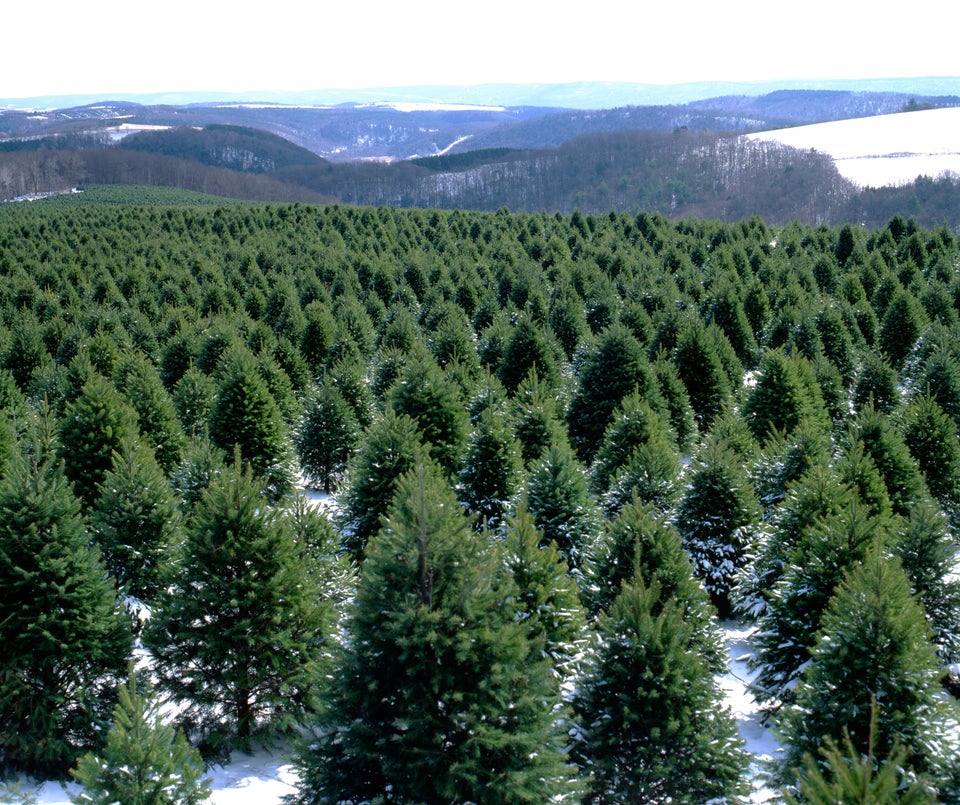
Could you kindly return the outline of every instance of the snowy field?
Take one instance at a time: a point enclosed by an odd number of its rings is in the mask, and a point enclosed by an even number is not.
[[[772,733],[760,723],[756,704],[745,688],[751,676],[744,659],[750,652],[748,640],[752,628],[735,622],[725,622],[721,624],[725,634],[730,661],[729,672],[719,679],[726,701],[737,721],[747,749],[755,759],[751,767],[753,789],[749,803],[773,802],[776,793],[766,787],[763,780],[763,763],[778,756],[779,747]],[[208,801],[212,805],[281,805],[285,797],[296,791],[297,775],[288,757],[263,753],[249,755],[234,753],[229,764],[210,769],[207,775],[211,781],[212,795]],[[25,784],[22,789],[27,792],[38,791],[38,805],[71,805],[68,791],[77,792],[79,787],[71,784],[65,789],[60,783],[47,783],[39,788]],[[316,496],[317,501],[329,502],[322,496]]]
[[[936,178],[945,171],[960,174],[960,108],[944,108],[821,123],[746,135],[749,139],[771,141],[802,149],[813,149],[832,156],[840,174],[861,187],[877,187],[910,183],[920,175]]]

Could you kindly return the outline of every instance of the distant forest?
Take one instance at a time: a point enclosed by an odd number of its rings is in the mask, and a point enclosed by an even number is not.
[[[351,204],[365,206],[561,213],[656,212],[672,220],[694,216],[733,222],[759,216],[772,226],[790,223],[879,226],[899,212],[930,228],[944,224],[956,231],[960,225],[960,179],[954,176],[919,179],[903,187],[860,190],[840,176],[829,156],[770,143],[749,143],[733,133],[677,128],[671,131],[637,129],[579,135],[554,146],[536,149],[499,147],[395,162],[369,161],[330,162],[267,131],[213,124],[201,130],[186,128],[132,134],[113,146],[99,136],[63,135],[52,138],[0,143],[0,199],[94,184],[160,185],[248,200]]]
[[[0,210],[0,770],[63,779],[70,771],[104,802],[121,801],[134,760],[189,802],[201,802],[201,765],[266,742],[296,762],[299,803],[743,802],[753,771],[716,680],[727,664],[718,618],[752,624],[753,690],[785,747],[765,772],[798,802],[851,801],[852,767],[881,801],[956,802],[960,792],[956,663],[960,662],[960,591],[956,563],[960,494],[960,242],[948,226],[926,227],[899,213],[877,227],[769,224],[757,215],[734,222],[648,213],[477,212],[296,204],[170,204],[166,193],[135,189],[144,204],[109,204],[103,189]],[[704,160],[722,164],[729,184],[739,181],[723,147],[680,133]],[[330,509],[309,506],[302,485],[326,491]]]

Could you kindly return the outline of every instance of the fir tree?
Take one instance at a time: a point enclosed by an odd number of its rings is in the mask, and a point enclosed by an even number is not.
[[[421,461],[399,482],[395,501],[383,530],[370,541],[355,603],[346,625],[347,641],[313,740],[300,758],[302,803],[418,802],[537,803],[563,801],[571,786],[553,706],[557,703],[556,687],[540,640],[532,640],[528,626],[517,616],[515,588],[501,574],[495,554],[483,535],[474,533],[438,468]]]
[[[216,402],[210,418],[210,440],[219,448],[229,454],[237,447],[243,460],[250,463],[254,473],[268,480],[272,499],[279,499],[292,488],[291,446],[287,430],[276,402],[261,375],[255,359],[246,350],[235,350],[226,356]]]
[[[920,396],[913,399],[897,418],[906,445],[919,466],[930,492],[950,515],[955,524],[960,524],[960,443],[956,425],[930,396]]]
[[[598,544],[594,559],[589,568],[589,600],[591,613],[610,611],[623,585],[638,577],[647,587],[655,582],[660,586],[661,600],[675,602],[691,628],[692,649],[702,656],[716,671],[726,662],[719,632],[715,623],[715,612],[702,586],[694,575],[693,567],[675,528],[666,518],[635,499],[621,511],[618,517],[607,525]]]
[[[892,539],[890,521],[874,515],[853,495],[844,510],[838,515],[821,518],[815,526],[805,531],[790,557],[781,577],[770,591],[765,613],[759,621],[754,640],[756,652],[751,664],[760,669],[752,684],[757,698],[772,705],[792,698],[792,688],[806,664],[824,613],[847,569],[859,562],[874,545],[888,544]]]
[[[505,345],[498,376],[511,397],[525,378],[533,371],[549,385],[556,385],[559,379],[558,356],[559,348],[547,339],[541,327],[528,316],[523,316],[515,326]]]
[[[322,382],[313,389],[306,402],[303,416],[295,436],[295,443],[303,472],[312,483],[320,485],[328,495],[338,487],[360,438],[360,427],[353,410],[334,385]]]
[[[703,325],[698,322],[685,327],[679,337],[673,355],[677,371],[687,390],[692,408],[702,431],[707,431],[711,426],[714,419],[732,396],[732,386],[717,345]]]
[[[363,557],[366,543],[380,528],[381,517],[386,514],[393,500],[398,479],[416,464],[417,460],[425,454],[416,423],[409,416],[398,414],[388,407],[383,416],[374,422],[365,433],[348,473],[348,482],[341,501],[342,509],[339,521],[345,547],[350,555],[359,561]]]
[[[536,373],[531,373],[520,385],[512,401],[512,415],[514,431],[521,446],[521,453],[524,465],[528,466],[540,458],[545,450],[552,445],[567,441],[567,435],[561,419],[559,402],[556,391],[543,382]]]
[[[195,367],[189,367],[173,387],[172,400],[183,429],[191,438],[206,434],[216,398],[217,384],[213,379]]]
[[[759,520],[759,510],[754,491],[743,467],[732,452],[717,443],[710,442],[691,469],[687,487],[677,506],[675,518],[682,541],[692,558],[695,573],[702,581],[721,617],[727,617],[732,611],[731,595],[740,570],[746,563],[751,546],[753,532]]]
[[[626,462],[615,474],[601,497],[602,506],[608,516],[614,516],[635,497],[662,512],[672,508],[681,492],[680,481],[682,470],[680,459],[672,445],[660,439],[654,439],[638,447],[631,453]]]
[[[827,737],[840,741],[845,728],[855,752],[886,754],[894,750],[897,740],[907,749],[904,769],[942,779],[958,743],[946,736],[948,729],[956,727],[956,708],[940,698],[939,670],[920,606],[911,598],[908,580],[899,565],[874,549],[847,571],[824,615],[808,668],[797,688],[795,705],[787,712],[782,729],[788,746],[785,768],[798,768],[804,754],[814,755]],[[870,712],[875,704],[876,716],[875,726]]]
[[[84,754],[71,774],[82,787],[82,791],[70,798],[75,805],[112,805],[119,802],[125,805],[202,805],[210,795],[209,781],[202,778],[203,762],[199,752],[190,746],[184,735],[164,722],[160,714],[160,702],[151,691],[138,691],[137,675],[131,670],[129,682],[118,690],[119,699],[113,713],[113,721],[101,752]]]
[[[647,584],[639,576],[623,587],[608,614],[600,617],[597,640],[590,656],[590,665],[578,683],[574,701],[575,714],[579,719],[583,736],[574,746],[574,757],[590,777],[585,803],[670,802],[696,803],[735,796],[741,792],[747,759],[732,715],[720,705],[721,695],[710,666],[700,654],[691,650],[693,627],[685,621],[682,606],[665,596],[658,581]]]
[[[113,466],[106,474],[99,488],[100,493],[89,515],[91,531],[101,552],[104,563],[125,594],[149,602],[165,585],[164,574],[181,542],[181,522],[180,511],[170,486],[158,465],[151,449],[140,442],[125,443],[114,456]]]
[[[461,501],[477,518],[477,524],[495,529],[502,524],[506,511],[522,483],[523,469],[520,446],[514,438],[508,422],[502,414],[492,409],[486,409],[473,432],[459,476],[459,494]]]
[[[98,746],[109,717],[116,685],[124,677],[132,643],[129,619],[117,599],[116,590],[89,541],[78,502],[58,466],[35,455],[17,455],[0,484],[0,645],[0,766],[42,775],[63,775],[81,753]]]
[[[210,484],[187,523],[182,565],[171,587],[160,599],[144,633],[144,641],[153,652],[161,688],[184,706],[184,716],[217,744],[220,740],[247,749],[255,734],[273,735],[303,715],[317,682],[329,614],[312,581],[311,569],[298,549],[291,529],[281,512],[268,505],[265,484],[236,458],[233,465]]]
[[[568,445],[562,443],[548,448],[529,471],[526,490],[529,509],[546,543],[554,542],[574,570],[578,570],[588,561],[601,524],[600,513],[589,493],[586,472]]]
[[[554,542],[544,545],[541,533],[537,529],[524,500],[520,500],[514,513],[506,518],[502,551],[503,561],[517,591],[520,616],[530,631],[530,640],[543,642],[544,650],[558,673],[569,673],[585,638],[586,622],[577,586]]]
[[[743,416],[757,439],[764,445],[777,432],[789,437],[804,421],[816,419],[826,428],[828,420],[819,389],[809,367],[802,364],[800,358],[787,356],[779,349],[764,354],[760,362],[758,376],[754,385],[747,393],[743,406]]]
[[[99,486],[112,466],[113,452],[121,449],[124,443],[138,438],[136,415],[108,380],[95,373],[84,384],[78,397],[67,406],[59,428],[60,443],[59,454],[64,463],[64,471],[85,508],[93,505],[99,493]]]
[[[408,366],[401,378],[388,395],[388,404],[399,414],[405,414],[416,423],[422,442],[445,471],[454,476],[459,466],[466,443],[469,425],[469,419],[464,406],[458,398],[453,385],[445,379],[442,372],[433,360],[426,356],[421,360]]]

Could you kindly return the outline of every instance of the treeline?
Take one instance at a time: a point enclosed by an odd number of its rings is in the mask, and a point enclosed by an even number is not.
[[[610,209],[635,214],[642,210],[656,211],[674,221],[688,215],[735,222],[757,215],[774,226],[796,221],[812,224],[880,226],[900,211],[929,229],[944,223],[955,231],[960,225],[960,196],[957,177],[922,178],[905,187],[859,190],[840,176],[829,156],[770,143],[749,142],[735,135],[678,128],[672,132],[642,130],[613,132],[573,138],[554,148],[532,150],[488,149],[410,161],[329,163],[271,134],[234,126],[209,126],[203,130],[181,129],[132,135],[119,146],[107,146],[95,137],[85,139],[86,147],[78,148],[76,138],[34,142],[31,149],[16,148],[0,155],[0,198],[10,198],[90,184],[137,184],[172,187],[258,201],[334,201],[356,205],[494,211],[503,207],[516,211],[602,214]]]
[[[653,214],[559,215],[293,205],[208,207],[58,206],[41,203],[0,208],[0,764],[5,770],[64,776],[79,760],[82,783],[112,802],[137,741],[124,743],[137,695],[163,698],[176,725],[207,758],[280,738],[299,766],[301,802],[734,802],[746,793],[748,758],[715,678],[727,664],[717,617],[754,622],[753,689],[785,743],[772,777],[802,802],[843,801],[852,762],[881,801],[957,801],[957,708],[943,689],[960,654],[960,594],[955,567],[960,504],[960,247],[953,232],[894,215],[882,228],[769,226],[756,217],[734,224]],[[180,782],[198,779],[197,760],[156,718],[141,726],[166,736],[148,761]],[[300,477],[333,495],[329,514],[310,506],[298,491]],[[127,687],[136,638],[140,669]]]

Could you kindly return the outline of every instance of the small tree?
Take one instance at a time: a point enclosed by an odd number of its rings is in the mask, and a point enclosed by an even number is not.
[[[732,715],[720,705],[721,694],[708,663],[698,652],[689,650],[694,638],[680,606],[666,597],[658,580],[647,585],[639,576],[624,586],[608,614],[601,616],[588,670],[578,684],[573,706],[582,726],[582,739],[574,745],[574,757],[591,776],[585,802],[606,805],[624,802],[701,802],[737,795],[742,789],[747,759]]]
[[[154,654],[160,687],[174,699],[185,703],[185,717],[218,742],[247,749],[256,732],[269,736],[283,731],[304,714],[318,680],[330,615],[313,582],[315,578],[283,513],[268,505],[266,485],[236,458],[232,467],[212,481],[187,523],[183,562],[172,587],[161,597],[144,633],[144,641]]]
[[[459,497],[468,509],[477,515],[479,525],[496,529],[502,523],[506,512],[522,483],[523,471],[520,445],[513,436],[508,422],[501,412],[489,408],[483,411],[470,439],[463,465],[459,474]]]
[[[295,442],[303,471],[312,482],[321,485],[328,494],[336,489],[347,467],[360,438],[360,426],[352,409],[334,385],[322,382],[312,390],[306,402],[304,414],[295,438]]]
[[[125,805],[201,805],[211,795],[208,781],[202,778],[203,762],[199,752],[190,746],[183,734],[165,723],[160,714],[160,703],[152,693],[139,691],[136,674],[131,670],[129,682],[121,688],[104,748],[98,753],[89,753],[80,758],[72,774],[83,790],[70,798],[75,805],[112,805],[119,802]]]

